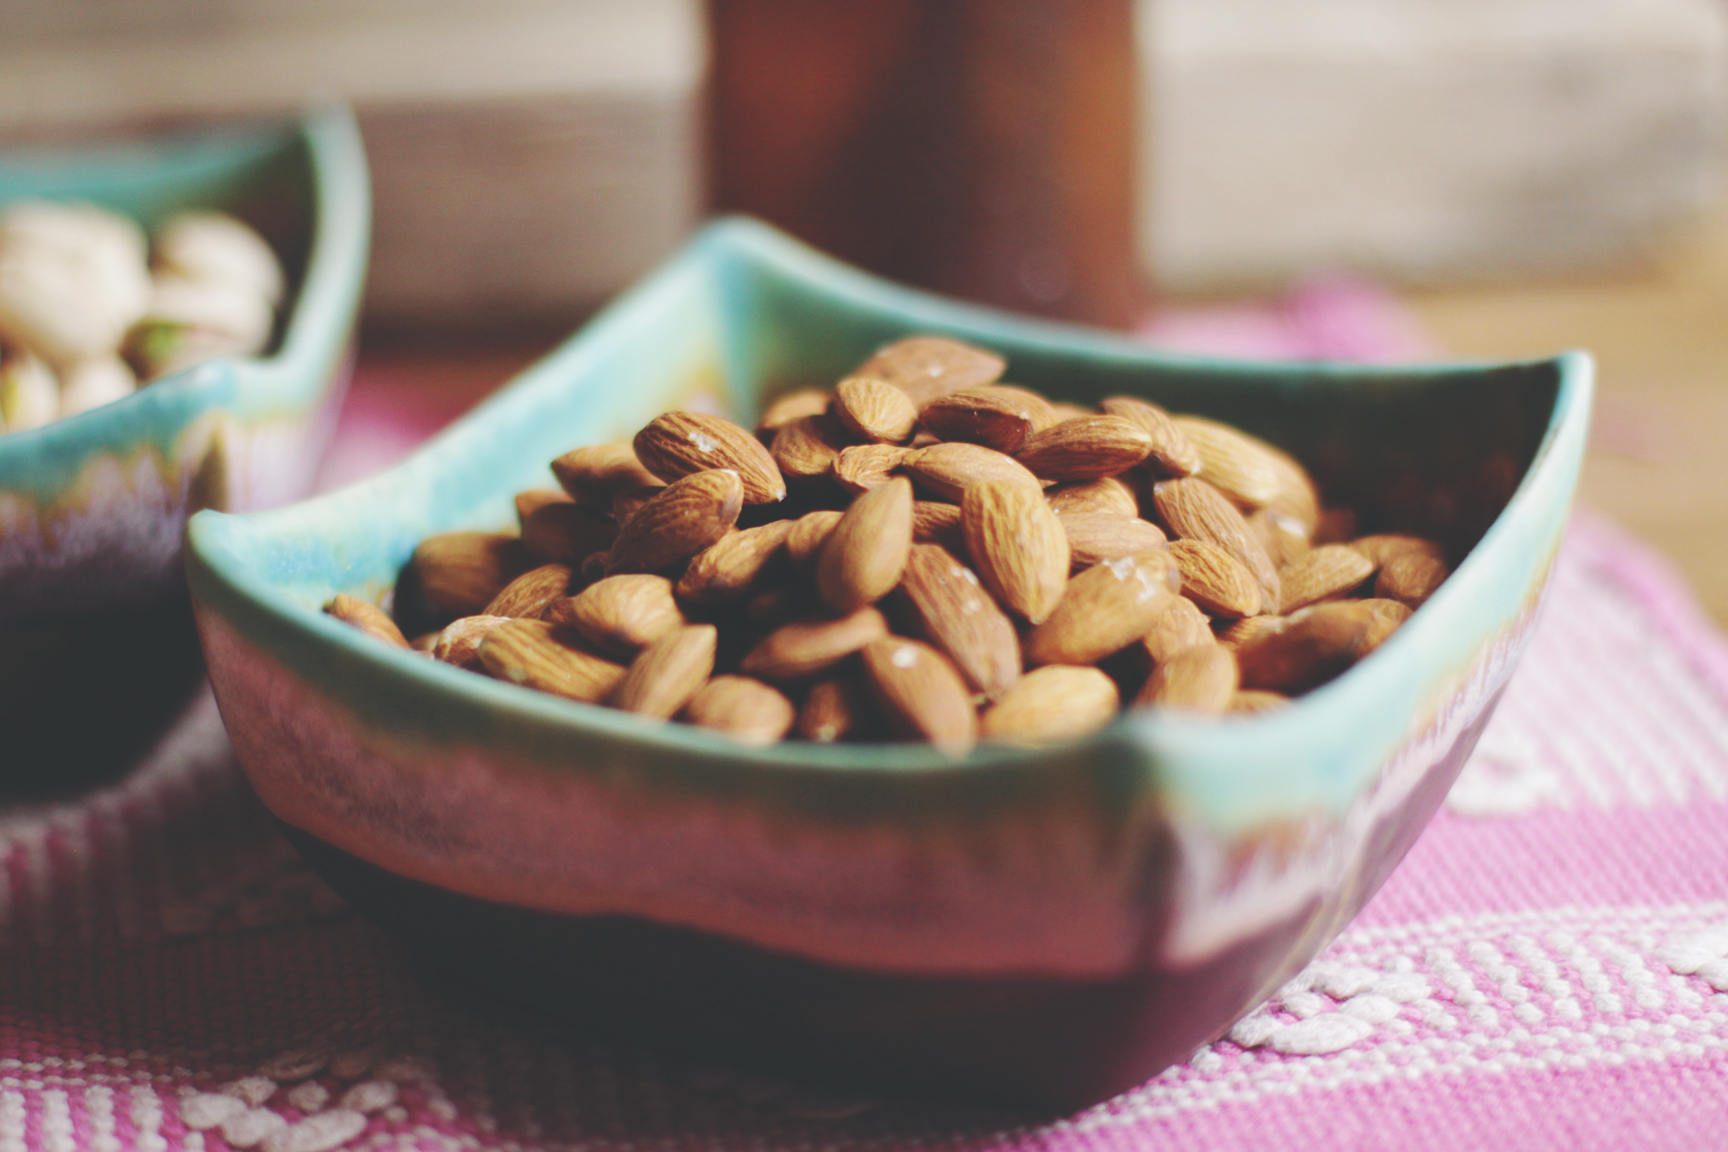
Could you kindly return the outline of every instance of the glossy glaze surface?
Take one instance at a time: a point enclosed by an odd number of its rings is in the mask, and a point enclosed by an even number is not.
[[[586,1019],[680,1031],[654,1004],[654,984],[708,987],[728,1008],[690,1014],[689,1035],[739,1036],[771,1052],[799,1051],[968,1090],[1077,1103],[1127,1086],[1225,1028],[1321,948],[1373,892],[1433,811],[1511,672],[1534,618],[1576,476],[1589,411],[1589,361],[1577,355],[1519,365],[1389,369],[1233,364],[1159,356],[1123,338],[960,306],[864,277],[750,221],[722,221],[516,383],[391,472],[348,490],[272,514],[195,517],[187,565],[217,698],[259,795],[335,877],[402,932],[436,942],[467,913],[377,892],[436,893],[454,908],[526,916],[573,972],[594,959],[595,939],[622,940],[631,989],[583,980],[590,997],[553,995],[510,939],[431,953],[500,987]],[[1139,712],[1082,741],[1036,752],[986,748],[957,763],[921,746],[740,748],[711,733],[546,697],[381,646],[317,611],[335,590],[377,598],[425,534],[510,524],[513,492],[551,483],[545,462],[573,445],[623,437],[661,409],[707,396],[747,419],[764,396],[803,383],[828,383],[890,338],[926,330],[954,333],[1006,354],[1010,380],[1083,403],[1126,391],[1235,422],[1298,453],[1332,498],[1361,506],[1364,531],[1397,526],[1444,536],[1466,557],[1435,597],[1366,662],[1283,712],[1210,722]],[[1081,1003],[1066,1037],[985,1059],[1005,1034],[1064,1034],[1064,1003]],[[1112,1036],[1092,1062],[1071,1058],[1105,1021]]]

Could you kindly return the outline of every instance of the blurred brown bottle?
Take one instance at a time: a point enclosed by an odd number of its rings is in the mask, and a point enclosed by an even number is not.
[[[1010,309],[1116,327],[1134,324],[1143,299],[1134,241],[1136,58],[1132,0],[709,0],[711,61],[707,110],[710,206],[758,215],[828,252],[898,280]]]

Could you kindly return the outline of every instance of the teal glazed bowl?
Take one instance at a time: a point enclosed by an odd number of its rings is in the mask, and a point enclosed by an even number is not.
[[[1585,441],[1592,373],[1585,355],[1509,365],[1399,369],[1224,363],[1159,355],[1123,337],[1004,315],[897,287],[836,263],[753,221],[719,221],[552,355],[388,474],[296,507],[245,516],[200,512],[189,527],[188,576],[215,692],[245,772],[307,858],[350,898],[433,960],[500,992],[602,1030],[759,1062],[1018,1102],[1075,1107],[1132,1087],[1221,1033],[1315,956],[1376,890],[1434,812],[1489,716],[1527,640],[1556,551]],[[1234,422],[1299,454],[1331,499],[1359,506],[1363,531],[1404,527],[1446,537],[1464,557],[1451,578],[1383,647],[1343,676],[1280,712],[1210,721],[1139,711],[1082,740],[1036,751],[985,747],[958,761],[919,745],[742,747],[710,732],[552,698],[390,648],[319,612],[336,591],[378,600],[424,535],[512,524],[512,493],[551,484],[546,461],[575,445],[624,438],[662,409],[706,398],[747,419],[774,392],[835,379],[888,340],[925,331],[950,334],[1004,353],[1012,380],[1082,404],[1127,391]]]

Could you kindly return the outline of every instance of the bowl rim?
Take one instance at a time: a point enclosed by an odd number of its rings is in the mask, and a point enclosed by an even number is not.
[[[282,644],[332,646],[368,670],[423,695],[430,705],[453,696],[484,706],[504,724],[524,724],[561,737],[604,737],[731,768],[822,772],[939,773],[1031,765],[1077,747],[1114,743],[1179,757],[1201,752],[1205,761],[1263,762],[1289,740],[1353,714],[1383,667],[1414,656],[1470,600],[1472,579],[1484,579],[1490,560],[1519,530],[1544,519],[1540,501],[1569,499],[1588,423],[1594,369],[1588,353],[1576,351],[1514,363],[1551,368],[1557,376],[1556,394],[1540,442],[1511,499],[1443,587],[1373,655],[1288,708],[1253,715],[1200,719],[1162,711],[1122,712],[1105,728],[1074,741],[1031,748],[983,744],[963,758],[950,758],[926,744],[821,745],[793,741],[756,749],[688,724],[663,723],[498,682],[377,641],[307,605],[250,568],[242,545],[285,533],[305,534],[322,506],[407,472],[434,472],[442,457],[460,455],[464,441],[500,407],[575,370],[594,344],[631,337],[659,296],[703,266],[737,260],[760,262],[817,284],[824,291],[941,330],[986,342],[996,333],[1031,336],[1071,353],[1184,369],[1412,380],[1509,367],[1504,363],[1473,362],[1396,367],[1347,364],[1270,364],[1164,353],[1122,335],[1006,313],[896,285],[828,257],[755,220],[724,217],[706,226],[685,248],[603,310],[555,350],[391,468],[351,486],[284,509],[244,515],[202,511],[189,522],[186,561],[195,601],[231,621],[236,609]],[[1397,745],[1389,736],[1380,750],[1388,755]],[[1408,738],[1408,722],[1398,725],[1398,737]]]

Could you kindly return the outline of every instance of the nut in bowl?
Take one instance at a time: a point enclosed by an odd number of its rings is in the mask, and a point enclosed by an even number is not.
[[[598,1028],[976,1095],[1077,1106],[1134,1085],[1230,1026],[1325,946],[1401,859],[1459,769],[1522,650],[1558,541],[1582,449],[1591,383],[1584,357],[1499,366],[1381,369],[1233,364],[1159,356],[1123,338],[991,313],[884,284],[745,220],[719,222],[564,347],[402,465],[356,488],[275,513],[195,518],[187,566],[217,698],[249,778],[311,862],[377,920],[471,978]],[[677,591],[696,565],[625,534],[671,490],[654,447],[558,460],[578,445],[629,444],[664,412],[732,412],[745,430],[762,417],[786,497],[747,504],[740,467],[732,541],[757,531],[780,582],[743,585],[743,622]],[[1313,538],[1356,545],[1261,570],[1200,530],[1218,510],[1184,486],[1233,429],[1301,462],[1314,480]],[[940,693],[922,667],[939,659],[985,717],[1023,682],[1042,743],[962,742],[943,727],[922,740],[840,741],[859,681],[798,670],[824,629],[898,733]],[[322,610],[340,594],[377,609],[408,567],[398,618],[424,608],[429,588],[415,550],[457,531],[487,536],[455,571],[486,576],[439,610],[453,620],[496,606],[527,615],[438,633],[445,660],[387,641]],[[838,386],[886,345],[931,333],[1003,359],[1016,393],[933,413],[946,389],[890,379],[912,405],[870,385]],[[606,471],[616,478],[605,559],[559,588],[531,581],[497,605],[532,540],[546,546],[543,508],[564,505],[558,482]],[[1187,658],[1207,633],[1266,628],[1288,633],[1286,704],[1230,687],[1227,716],[1169,707],[1098,709],[1090,680],[1219,702],[1230,657]],[[1122,546],[1174,611],[1123,648],[1082,628],[1033,638]],[[1424,601],[1355,666],[1313,655],[1334,633],[1294,622],[1387,597],[1326,600],[1394,567],[1403,547],[1440,555],[1450,574],[1414,562],[1388,591]],[[1021,645],[1021,660],[956,657],[953,633],[908,624],[916,584],[934,606],[963,598],[935,564],[960,551]],[[1015,409],[1095,421],[1139,400],[1200,420],[1162,458],[1112,423],[1096,451],[1025,437],[1007,453]],[[1035,544],[1007,576],[978,555],[1023,504],[1061,519],[1111,515],[1146,526],[1057,525],[1070,554],[1060,568]],[[698,722],[675,723],[521,687],[545,641],[613,669],[578,692]],[[829,561],[829,542],[924,534],[944,552],[908,550],[889,593],[876,566]],[[976,448],[1007,458],[1033,479],[980,481]],[[754,732],[807,735],[766,745],[702,727],[746,715]],[[1045,492],[1036,474],[1074,459],[1103,461]],[[611,588],[603,605],[573,603],[625,575],[669,583]],[[1256,546],[1297,549],[1273,520]],[[1280,471],[1249,468],[1228,483],[1277,483]],[[596,511],[597,491],[579,482],[568,506]],[[1037,715],[1055,705],[1074,725],[1065,733]],[[754,655],[786,623],[806,631]],[[732,510],[719,485],[696,506]],[[1358,620],[1358,641],[1388,624]]]

